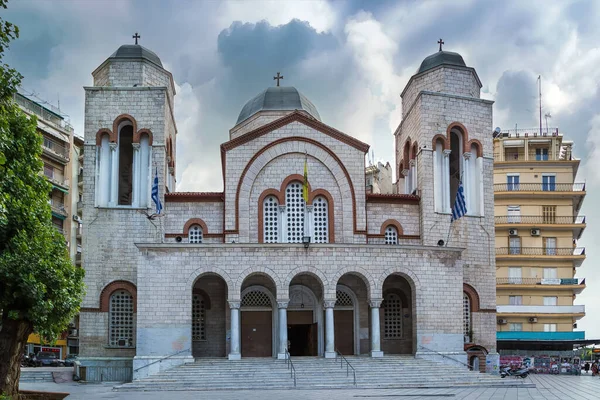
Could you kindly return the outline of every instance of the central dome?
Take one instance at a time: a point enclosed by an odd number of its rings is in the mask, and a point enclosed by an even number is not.
[[[162,68],[163,67],[160,59],[155,53],[148,49],[140,45],[123,45],[112,54],[108,59],[144,59],[149,61],[153,63]]]
[[[457,53],[453,52],[443,51],[439,51],[425,58],[418,69],[417,74],[421,73],[434,68],[441,65],[453,65],[457,66],[466,67],[466,65],[461,55]]]
[[[294,87],[270,87],[263,91],[247,102],[242,109],[237,120],[236,125],[244,121],[260,111],[283,111],[304,110],[316,119],[320,121],[320,116],[314,104]]]

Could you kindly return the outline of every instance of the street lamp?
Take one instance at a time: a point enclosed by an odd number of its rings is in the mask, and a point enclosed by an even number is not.
[[[310,236],[303,236],[302,242],[304,246],[304,248],[308,248],[310,244],[311,238]]]

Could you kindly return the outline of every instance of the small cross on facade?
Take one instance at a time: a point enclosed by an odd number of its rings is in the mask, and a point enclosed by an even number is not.
[[[137,33],[139,32],[136,32],[135,35],[131,36],[135,39],[135,44],[138,45],[138,39],[142,37]]]
[[[443,40],[442,41],[441,37],[437,43],[439,44],[439,51],[442,51],[442,45],[445,44]]]
[[[274,80],[277,80],[277,87],[281,86],[279,81],[284,78],[281,74],[280,76],[280,72],[277,72],[277,76],[273,77]]]

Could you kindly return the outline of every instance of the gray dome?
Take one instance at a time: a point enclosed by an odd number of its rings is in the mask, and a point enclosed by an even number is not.
[[[163,67],[160,59],[155,53],[148,49],[140,45],[123,45],[108,58],[110,59],[145,59],[153,63],[162,68]]]
[[[314,104],[294,87],[270,87],[263,91],[247,102],[242,109],[237,120],[236,125],[257,113],[264,110],[275,111],[298,110],[303,110],[307,112],[315,118],[320,121],[320,116]]]
[[[418,69],[417,74],[421,73],[434,68],[441,65],[454,65],[458,66],[467,67],[461,55],[457,53],[453,52],[444,51],[440,51],[425,58]]]

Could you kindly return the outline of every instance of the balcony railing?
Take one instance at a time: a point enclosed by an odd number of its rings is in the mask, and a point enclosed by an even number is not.
[[[68,132],[72,132],[74,131],[73,127],[58,114],[58,110],[55,112],[49,110],[24,96],[20,94],[16,93],[14,97],[15,102],[30,113],[34,114],[45,121],[48,122],[56,127]]]
[[[579,285],[579,278],[530,278],[508,277],[496,277],[497,285]]]
[[[494,192],[508,192],[513,191],[517,192],[522,191],[530,191],[553,192],[574,192],[585,191],[585,183],[572,183],[574,184],[566,183],[502,183],[500,184],[494,184]]]
[[[47,137],[44,137],[42,145],[44,149],[46,149],[64,159],[68,160],[69,156],[69,152],[67,147],[62,144]]]
[[[503,313],[508,314],[512,313],[517,314],[578,314],[585,313],[585,305],[561,306],[527,305],[497,305],[497,313]]]
[[[496,255],[530,255],[553,256],[581,256],[585,255],[585,247],[581,247],[555,248],[533,247],[501,247],[496,249]]]
[[[503,154],[499,152],[493,152],[494,161],[499,162],[533,161],[537,162],[542,161],[570,161],[574,158],[569,154],[558,154],[557,156],[553,156],[550,154],[537,154],[534,152],[530,152],[527,158],[525,153],[516,153],[508,152],[504,153],[504,157],[502,157]]]
[[[509,216],[495,216],[495,224],[533,224],[535,225],[540,224],[585,224],[586,220],[585,216],[539,216],[517,215],[513,215]]]
[[[538,126],[534,128],[527,128],[511,129],[503,131],[497,136],[500,138],[508,138],[541,137],[554,137],[559,136],[558,128],[543,128],[541,134]]]
[[[50,203],[51,207],[51,210],[56,213],[62,215],[68,215],[68,214],[63,203],[57,202],[52,202]]]

